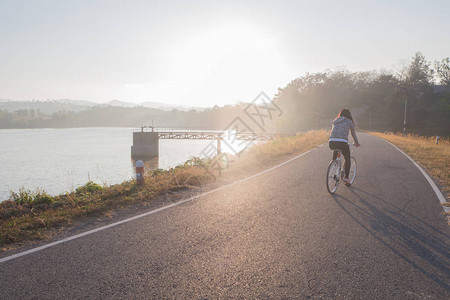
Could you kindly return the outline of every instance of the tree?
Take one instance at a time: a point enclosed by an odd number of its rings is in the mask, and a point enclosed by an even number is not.
[[[448,86],[450,86],[450,58],[448,57],[443,59],[442,60],[441,62],[435,61],[435,67],[437,75],[440,81],[440,84]]]
[[[405,87],[410,90],[413,94],[419,95],[425,91],[430,85],[433,79],[433,70],[430,66],[431,64],[426,60],[424,56],[421,52],[417,52],[409,65],[406,70],[406,74],[404,81]]]

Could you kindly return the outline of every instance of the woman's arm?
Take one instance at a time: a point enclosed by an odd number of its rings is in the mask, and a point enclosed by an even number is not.
[[[353,122],[352,123],[352,124],[350,128],[351,134],[353,138],[354,142],[354,145],[357,147],[361,146],[360,145],[357,138],[355,130],[355,126]]]

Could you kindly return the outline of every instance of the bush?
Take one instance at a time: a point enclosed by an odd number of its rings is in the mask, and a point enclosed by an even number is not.
[[[151,171],[150,170],[150,175],[152,176],[156,176],[160,175],[168,173],[167,172],[166,170],[158,168],[159,169],[155,169]]]
[[[54,198],[46,193],[45,191],[39,191],[39,190],[35,193],[33,201],[33,206],[38,205],[48,205],[53,203],[54,202]]]
[[[25,188],[21,187],[23,188],[20,188],[18,193],[16,193],[12,191],[10,196],[10,200],[14,202],[19,205],[30,204],[33,202],[33,192],[29,190],[25,190]]]
[[[100,191],[102,191],[104,188],[97,184],[91,181],[90,181],[83,186],[77,188],[76,190],[76,194],[78,195],[91,194]]]
[[[203,167],[207,167],[211,160],[212,159],[206,158],[192,157],[192,158],[185,162],[184,165],[185,166],[194,166]]]
[[[48,195],[45,191],[38,189],[34,192],[27,190],[22,187],[18,193],[11,192],[10,201],[13,201],[17,205],[26,205],[34,207],[41,206],[46,206],[53,203],[54,199],[52,196]]]

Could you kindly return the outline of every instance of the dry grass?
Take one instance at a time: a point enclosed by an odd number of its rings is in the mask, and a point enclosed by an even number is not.
[[[420,137],[413,135],[408,135],[404,136],[400,134],[388,133],[379,133],[371,132],[371,134],[378,136],[389,141],[401,149],[422,166],[434,177],[438,179],[443,188],[444,192],[448,195],[450,192],[450,140],[441,138],[438,145],[436,145],[436,137]]]
[[[153,200],[159,195],[178,190],[201,186],[213,180],[208,168],[208,162],[199,158],[194,158],[189,161],[170,170],[156,170],[145,176],[145,186],[138,186],[134,180],[111,186],[103,187],[91,182],[80,188],[74,193],[52,197],[41,191],[32,192],[23,189],[17,193],[9,200],[0,203],[0,245],[4,250],[8,245],[20,243],[24,241],[49,238],[51,232],[65,227],[76,221],[80,221],[87,217],[108,215],[112,211],[136,203],[145,203]],[[296,136],[280,138],[273,141],[256,145],[246,151],[230,165],[230,170],[241,168],[245,168],[251,171],[257,166],[262,167],[270,165],[285,158],[302,153],[319,145],[326,141],[329,133],[325,131],[310,131]]]
[[[236,164],[240,167],[248,165],[266,165],[272,162],[302,153],[311,149],[327,141],[329,136],[329,131],[321,130],[313,130],[305,133],[301,133],[294,136],[283,137],[267,143],[256,144],[243,153],[241,157],[237,160]]]
[[[47,238],[53,229],[69,225],[73,222],[88,217],[104,215],[112,210],[136,203],[148,201],[163,193],[204,184],[212,180],[205,172],[203,166],[187,163],[169,171],[159,171],[151,176],[145,176],[145,186],[137,186],[134,180],[107,187],[101,187],[91,182],[80,188],[74,193],[52,197],[44,203],[36,200],[36,192],[22,190],[20,195],[0,203],[0,247],[32,239],[40,239]]]

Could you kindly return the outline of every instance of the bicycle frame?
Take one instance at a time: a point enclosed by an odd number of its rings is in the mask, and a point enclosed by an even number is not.
[[[344,166],[342,163],[342,157],[343,155],[341,150],[338,149],[333,151],[338,151],[338,155],[336,159],[336,160],[338,164],[338,171],[337,175],[341,174],[340,175],[339,179],[343,179],[344,177],[345,172],[344,170]],[[355,146],[354,145],[354,144],[348,143],[349,147]],[[350,158],[352,158],[352,153],[350,150]]]
[[[344,164],[342,160],[343,154],[341,150],[337,149],[333,151],[338,151],[335,159],[330,162],[327,173],[327,188],[330,193],[334,194],[338,187],[341,181],[343,181],[345,175]],[[356,160],[353,156],[350,156],[351,169],[349,174],[350,184],[345,183],[348,187],[355,181],[357,171]],[[330,170],[334,163],[335,169]],[[330,184],[330,180],[332,181],[331,186]]]
[[[340,150],[335,150],[339,152],[338,153],[336,160],[337,161],[338,167],[336,171],[337,180],[338,182],[343,179],[344,175],[344,168],[342,162],[342,151]]]

